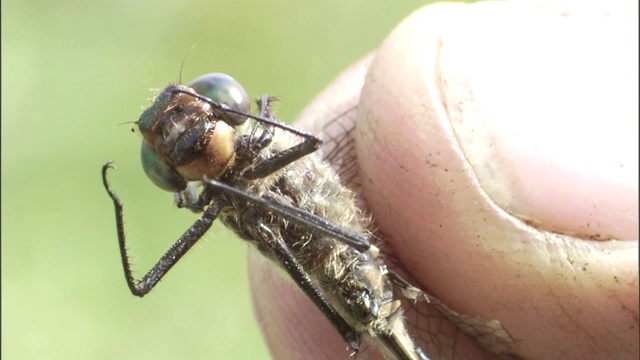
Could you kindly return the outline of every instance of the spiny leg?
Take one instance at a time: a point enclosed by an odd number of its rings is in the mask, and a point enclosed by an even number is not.
[[[210,205],[201,217],[181,236],[149,271],[138,281],[133,276],[126,248],[126,238],[124,229],[123,208],[123,204],[111,187],[107,179],[107,171],[112,167],[112,161],[103,165],[102,172],[103,184],[109,195],[113,201],[115,210],[118,239],[122,262],[126,280],[131,291],[134,295],[142,297],[152,290],[157,284],[197,241],[208,231],[212,224],[226,204],[221,200],[216,201]]]
[[[304,138],[309,137],[316,137],[311,134],[303,130],[276,120],[236,109],[227,105],[215,102],[208,98],[199,94],[193,93],[189,91],[176,88],[173,88],[168,91],[173,94],[179,93],[187,95],[209,104],[212,108],[223,112],[240,115],[253,119],[261,123],[268,124]]]
[[[260,122],[257,123],[252,130],[249,138],[250,142],[249,148],[252,153],[256,154],[269,145],[272,141],[274,133],[274,126]],[[271,107],[271,102],[275,99],[264,94],[261,98],[256,101],[257,104],[260,109],[259,115],[264,118],[273,119]],[[260,127],[263,130],[259,137],[256,137],[256,133]]]
[[[303,292],[309,297],[325,316],[334,326],[353,351],[353,355],[358,354],[360,341],[358,333],[342,317],[329,302],[319,288],[313,282],[306,271],[298,261],[281,237],[277,235],[265,224],[259,218],[259,216],[252,214],[252,211],[248,211],[244,217],[248,223],[256,229],[260,234],[264,242],[274,253],[285,270]]]
[[[333,238],[355,248],[355,249],[363,252],[368,250],[372,247],[367,238],[359,234],[349,231],[330,222],[324,218],[298,208],[281,204],[268,198],[256,196],[221,182],[214,180],[205,179],[203,182],[213,189],[216,189],[253,204],[258,205],[269,211],[281,216],[286,219],[311,231],[325,235]]]
[[[253,180],[265,177],[279,170],[297,160],[319,149],[322,144],[322,140],[315,136],[307,133],[305,136],[302,136],[303,141],[300,143],[294,146],[274,154],[270,157],[259,162],[248,168],[240,174],[242,177],[248,180]]]

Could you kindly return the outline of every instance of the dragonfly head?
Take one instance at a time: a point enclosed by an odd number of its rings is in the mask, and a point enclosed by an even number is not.
[[[235,80],[226,74],[213,73],[201,76],[187,85],[169,85],[155,98],[151,106],[143,112],[137,123],[143,138],[141,158],[144,171],[155,185],[167,191],[176,192],[184,190],[189,181],[198,181],[206,177],[213,179],[220,178],[233,162],[235,155],[236,127],[246,122],[247,117],[237,113],[227,111],[226,109],[247,113],[250,109],[250,100],[244,88]]]

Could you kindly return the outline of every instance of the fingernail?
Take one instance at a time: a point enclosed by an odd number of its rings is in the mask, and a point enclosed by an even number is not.
[[[624,59],[637,58],[633,49],[609,40],[628,36],[620,31],[626,28],[612,22],[558,17],[547,28],[537,30],[534,35],[523,26],[515,26],[497,36],[492,30],[448,34],[442,48],[441,61],[445,101],[457,139],[485,192],[502,209],[542,229],[594,239],[637,239],[638,227],[638,141],[637,76],[628,76],[638,70]],[[511,19],[516,25],[519,19]]]

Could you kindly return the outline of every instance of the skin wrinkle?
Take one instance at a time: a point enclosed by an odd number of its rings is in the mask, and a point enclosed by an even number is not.
[[[402,154],[402,158],[394,158],[393,151],[390,155],[386,150],[377,155],[371,155],[371,159],[376,159],[375,166],[378,172],[380,165],[384,165],[385,168],[390,167],[391,169],[383,171],[384,174],[392,174],[396,171],[401,171],[407,169],[418,168],[414,165],[410,165],[413,161],[417,163],[415,155],[417,149],[421,149],[420,145],[416,147],[411,141],[421,141],[413,139],[416,136],[424,142],[427,142],[425,136],[431,132],[424,131],[408,124],[404,125],[405,119],[412,119],[418,116],[427,116],[435,111],[442,114],[442,108],[437,105],[434,107],[422,107],[424,114],[417,114],[411,109],[405,109],[410,113],[404,114],[403,113],[390,115],[383,113],[378,115],[380,119],[390,118],[394,119],[394,126],[386,127],[381,130],[381,126],[368,124],[365,120],[360,122],[357,129],[363,136],[357,139],[362,143],[366,143],[366,145],[360,145],[363,152],[369,151],[371,148],[374,152],[379,147],[374,143],[368,143],[367,140],[377,137],[366,132],[379,132],[384,133],[384,136],[395,139],[412,139],[407,142],[405,140],[393,141],[389,143],[394,145],[393,149]],[[428,189],[432,190],[440,188],[446,188],[446,183],[451,181],[444,179],[442,185],[438,186],[433,186],[417,184],[410,184],[401,187],[391,186],[381,182],[379,187],[384,188],[385,196],[383,197],[377,196],[376,198],[368,197],[369,205],[377,209],[376,211],[385,212],[380,206],[389,209],[394,209],[393,201],[387,201],[390,199],[400,199],[413,198],[415,188]],[[376,63],[374,60],[373,70],[370,70],[369,75],[368,82],[363,90],[363,104],[361,108],[367,109],[368,107],[377,105],[383,102],[388,103],[399,104],[404,100],[408,98],[404,95],[393,94],[396,95],[386,98],[382,98],[376,97],[375,90],[387,88],[387,84],[379,84],[377,79],[374,76]],[[417,258],[411,255],[404,257],[403,264],[411,269],[411,265],[415,265],[419,268],[425,262],[425,258]],[[413,206],[418,204],[406,203],[402,205],[404,207],[403,212],[412,213],[418,215],[422,213],[421,209]],[[393,243],[408,243],[412,238],[404,236],[402,232],[394,234]],[[392,221],[396,226],[402,227],[402,224],[411,220],[401,217],[391,216],[386,222]],[[361,167],[365,179],[364,183],[365,187],[377,184],[367,179],[368,174],[366,166]],[[420,79],[421,77],[414,74],[420,74],[421,69],[413,69],[414,71],[412,79]],[[390,50],[389,53],[396,54],[402,59],[402,49],[397,50]],[[396,250],[402,251],[409,246],[397,246]],[[373,118],[365,113],[361,118],[368,120]],[[396,163],[405,164],[398,169],[393,167]],[[412,181],[421,182],[422,178],[411,178]],[[365,188],[365,193],[376,193],[375,189],[367,191]],[[370,96],[367,91],[370,87],[373,91]],[[440,264],[444,267],[450,267],[450,264]],[[412,131],[411,134],[403,135],[407,131]],[[386,161],[390,157],[396,161]],[[386,80],[386,77],[382,76],[380,80]],[[451,172],[448,176],[455,176]],[[426,261],[429,262],[434,259],[427,259]],[[438,166],[439,171],[443,166]],[[398,137],[393,138],[394,134]],[[433,200],[438,201],[437,197]],[[452,159],[450,156],[446,159]],[[437,118],[435,115],[430,116]],[[436,156],[441,154],[435,153]],[[438,162],[430,161],[437,164]],[[374,117],[374,121],[378,120]],[[420,273],[419,269],[416,273]],[[385,200],[378,200],[380,198]],[[392,205],[385,205],[388,203]],[[425,284],[432,284],[428,282]],[[378,58],[380,58],[380,52]]]
[[[560,201],[572,201],[573,205],[565,214],[539,212],[549,207],[536,199],[548,198],[548,192],[563,190],[563,184],[539,182],[538,187],[525,180],[539,171],[561,179],[565,173],[584,172],[584,160],[591,168],[601,170],[602,186],[606,186],[606,179],[625,171],[611,168],[610,160],[600,154],[615,154],[622,163],[633,158],[623,154],[629,135],[638,131],[619,132],[604,129],[598,134],[608,146],[608,150],[589,151],[586,156],[575,155],[569,150],[565,154],[553,144],[544,145],[545,135],[550,143],[561,141],[567,125],[584,139],[593,139],[592,133],[603,121],[585,121],[576,129],[574,122],[561,119],[575,117],[589,119],[589,112],[597,112],[596,118],[610,118],[609,125],[620,123],[620,119],[638,118],[626,116],[625,109],[636,101],[627,95],[638,92],[627,88],[630,83],[619,78],[633,75],[619,70],[619,65],[626,65],[633,50],[622,50],[617,44],[625,42],[633,32],[617,32],[618,42],[609,40],[612,28],[629,22],[621,18],[602,19],[588,12],[569,12],[570,18],[564,18],[553,15],[545,17],[551,29],[546,32],[508,32],[493,30],[470,32],[451,30],[449,46],[445,52],[449,60],[473,58],[475,62],[449,61],[448,72],[452,80],[452,103],[457,103],[456,94],[479,94],[478,102],[484,106],[477,109],[481,118],[507,118],[491,127],[485,135],[493,136],[494,155],[502,153],[511,145],[516,147],[528,137],[518,137],[518,131],[533,132],[528,138],[539,143],[523,156],[531,163],[538,161],[536,171],[511,171],[509,166],[498,166],[498,176],[487,176],[486,186],[494,182],[504,185],[494,191],[495,200],[515,215],[532,219],[551,230],[560,230],[564,233],[575,234],[598,232],[591,238],[607,238],[606,229],[607,218],[615,219],[619,223],[637,223],[635,216],[630,216],[627,201],[619,201],[624,194],[633,195],[632,184],[624,184],[598,200],[603,210],[596,210],[589,215],[580,218],[580,208],[588,206],[591,199],[585,198],[597,177],[593,171],[585,182],[574,182],[568,191],[583,195],[581,200],[572,195]],[[513,20],[507,17],[500,17],[496,29],[509,28],[522,21],[530,22],[532,28],[539,16],[524,12],[515,15]],[[535,126],[510,126],[509,117],[518,106],[528,109],[516,115],[529,120]],[[482,174],[491,164],[484,161],[481,153],[475,156],[478,169]],[[628,232],[614,231],[617,238],[637,235],[637,225]],[[545,51],[536,51],[535,39],[547,39]],[[526,108],[528,99],[537,99],[546,106]],[[551,162],[539,154],[546,155],[545,149],[556,154],[559,159]],[[493,77],[494,71],[511,71],[514,76]],[[516,198],[501,193],[510,186],[520,196]],[[554,86],[544,86],[554,81],[552,75],[565,68]],[[606,66],[608,61],[613,68],[609,71],[590,71],[594,68]],[[511,96],[501,89],[513,89],[521,94],[520,98]],[[550,130],[546,118],[554,119],[556,131]],[[537,75],[540,67],[549,68],[550,74]],[[621,141],[613,143],[607,140],[607,136],[621,137]],[[491,159],[509,165],[509,161],[498,156]],[[585,61],[575,63],[576,55],[584,55]],[[482,39],[493,36],[497,39],[493,44]],[[511,141],[504,136],[512,132],[517,136]],[[477,22],[472,19],[467,24],[472,28]],[[486,70],[468,73],[474,67]],[[583,229],[586,220],[594,223]],[[482,137],[482,133],[472,133],[472,137]],[[590,109],[584,108],[583,103],[591,103]],[[564,46],[571,41],[575,45],[570,48]],[[607,91],[613,87],[620,87],[619,91]],[[530,56],[541,62],[527,61]],[[557,57],[549,57],[548,53],[558,53]],[[528,87],[519,86],[520,82],[528,83]],[[503,101],[503,95],[512,101]]]
[[[357,137],[363,189],[367,202],[388,242],[402,262],[426,289],[433,292],[454,309],[465,313],[499,319],[518,342],[514,348],[523,358],[637,358],[638,305],[637,242],[597,242],[540,230],[536,224],[518,219],[499,207],[478,183],[477,178],[450,127],[451,108],[443,109],[442,86],[448,82],[438,69],[441,65],[430,44],[448,40],[440,34],[448,28],[461,27],[460,21],[472,13],[461,16],[443,6],[431,6],[426,10],[416,13],[396,30],[378,52],[376,61],[368,71],[368,78],[375,80],[375,86],[364,89],[360,109]],[[442,320],[426,324],[433,333],[452,332]],[[479,358],[456,346],[451,353],[461,358]],[[496,16],[502,14],[498,3],[483,3],[485,17],[495,5]],[[446,344],[463,344],[463,338],[454,335]],[[473,5],[455,4],[454,9],[472,9]],[[437,70],[433,75],[420,75],[433,68]],[[413,123],[416,117],[430,121]],[[371,140],[386,140],[385,146]]]
[[[502,210],[490,217],[494,220],[487,220],[487,216],[493,212],[488,210],[488,208],[481,207],[476,209],[477,213],[473,216],[483,218],[485,223],[490,222],[496,222],[500,224],[498,229],[484,229],[485,233],[477,234],[470,233],[467,239],[494,239],[494,241],[489,243],[485,244],[484,240],[477,244],[494,252],[502,247],[502,252],[507,255],[519,247],[522,253],[513,260],[517,266],[519,262],[523,267],[524,273],[521,270],[520,275],[525,274],[528,279],[533,278],[538,271],[534,265],[528,265],[537,262],[532,260],[536,255],[548,259],[554,256],[549,250],[545,250],[545,247],[552,247],[559,244],[561,245],[570,240],[581,241],[578,239],[568,238],[564,238],[565,240],[558,243],[558,238],[550,237],[544,233],[537,234],[535,230],[516,220],[511,216],[504,216],[507,214]],[[484,202],[486,207],[488,205],[495,211],[496,206],[491,201],[487,201],[486,194],[477,184],[467,184],[468,188],[475,188],[475,191],[479,191],[474,194],[484,200],[473,200],[470,198],[465,201],[461,199],[459,200],[448,201],[445,203],[452,203],[452,206],[457,206],[454,204],[460,204],[464,207],[466,203]],[[393,199],[394,195],[393,190],[388,191],[386,195],[379,194],[374,190],[366,190],[368,194],[374,194],[377,196],[370,196],[369,199],[371,200],[370,205],[374,207],[384,202],[378,199]],[[528,241],[518,246],[508,241],[495,241],[495,240],[502,239],[506,240],[510,237],[521,238],[523,234],[535,235],[532,238],[533,242]],[[396,145],[393,148],[394,151],[402,152],[409,148],[413,148],[412,143],[391,141],[388,143]],[[366,124],[361,128],[359,124],[359,129],[364,128],[362,131],[377,131],[384,132],[385,136],[389,135],[386,128],[378,123],[375,125],[368,128]],[[393,94],[394,100],[387,100],[387,103],[400,104],[402,101],[402,95]],[[525,288],[528,286],[541,287],[547,287],[550,285],[545,285],[539,282],[537,284],[528,280],[531,285],[521,284],[520,288]],[[451,181],[446,179],[451,179],[455,178],[456,172],[455,170],[453,174],[449,174],[442,180],[437,181],[441,184],[444,184]],[[406,165],[412,163],[411,156],[407,156],[406,158],[403,158],[404,164],[401,168],[411,168],[413,165]],[[392,85],[382,84],[376,83],[378,89],[383,88],[396,88]],[[581,281],[589,281],[587,274],[579,274]],[[392,216],[387,222],[403,221],[405,219],[401,219]],[[427,282],[433,286],[438,286],[438,279],[432,279],[433,281]],[[373,100],[369,102],[376,105],[385,100],[377,98],[380,100]],[[557,283],[561,281],[564,275],[560,275],[558,279],[553,279],[552,283]],[[417,258],[413,261],[405,262],[405,265],[419,263]],[[451,300],[455,302],[456,299],[467,298],[464,296],[453,296]],[[421,133],[430,131],[411,128],[411,130]],[[376,156],[372,156],[379,162],[385,162],[382,158]],[[390,117],[386,113],[381,112],[380,118]],[[527,247],[535,251],[528,255],[526,251]],[[362,138],[365,142],[373,136],[363,136]],[[440,201],[444,199],[438,199],[439,195],[435,200],[435,201],[441,204],[446,202]],[[491,255],[485,253],[485,256],[490,256],[482,261],[487,262],[491,257]],[[447,253],[445,249],[443,249],[441,255],[448,257]],[[458,198],[455,193],[449,193],[450,197]],[[365,181],[364,184],[369,185],[377,183]],[[568,293],[561,296],[556,295],[557,298],[567,297]],[[561,303],[555,305],[564,309],[564,305]],[[461,189],[456,190],[463,193],[467,192],[467,190]],[[403,115],[397,116],[396,114],[396,119],[403,119]],[[368,144],[360,146],[364,149],[368,148]],[[438,165],[439,161],[435,160],[430,162]],[[468,171],[468,164],[461,165],[464,170],[466,166]],[[382,208],[376,208],[376,212],[385,210]],[[403,128],[403,124],[396,124],[397,127]],[[401,240],[408,239],[406,235],[401,237]],[[576,249],[565,249],[565,251],[576,251]],[[438,265],[443,265],[444,268],[447,268],[446,264],[439,263]],[[413,155],[413,151],[411,151],[406,154],[409,155]],[[391,154],[389,158],[398,159]],[[444,278],[455,278],[455,276],[447,276]],[[422,253],[420,252],[412,252],[409,256],[413,254]],[[363,174],[374,174],[370,172],[363,172]],[[368,119],[372,116],[367,116],[362,119]],[[385,183],[377,182],[384,187]],[[576,257],[580,257],[582,254],[576,254]],[[399,236],[396,236],[394,240],[398,240]],[[403,146],[396,146],[397,143],[401,144]],[[437,193],[440,195],[446,195],[439,192]],[[441,172],[436,176],[442,176]],[[549,265],[549,260],[545,262]],[[457,269],[452,269],[455,273]],[[401,49],[394,51],[403,51]],[[450,169],[452,167],[448,166],[446,167]],[[381,78],[386,79],[383,75]],[[540,265],[545,263],[544,260]],[[414,71],[413,76],[416,77]],[[476,180],[472,176],[471,179]],[[388,204],[385,208],[389,208]],[[536,305],[535,301],[532,305]],[[411,185],[414,186],[421,186],[419,185]],[[506,229],[501,227],[506,226]],[[513,248],[514,245],[518,247]],[[430,259],[437,261],[437,259]],[[463,226],[466,224],[460,224]],[[546,243],[548,245],[542,245]],[[498,263],[494,263],[496,266]],[[448,297],[446,300],[450,300]],[[388,52],[393,53],[393,51]],[[549,300],[548,298],[545,302]],[[444,130],[448,131],[449,129]]]

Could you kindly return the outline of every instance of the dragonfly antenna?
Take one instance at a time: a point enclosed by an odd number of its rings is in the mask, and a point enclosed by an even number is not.
[[[196,44],[194,44],[185,54],[182,60],[179,73],[178,84],[182,84],[182,76],[183,68],[187,58],[191,51],[192,50],[196,47]]]

